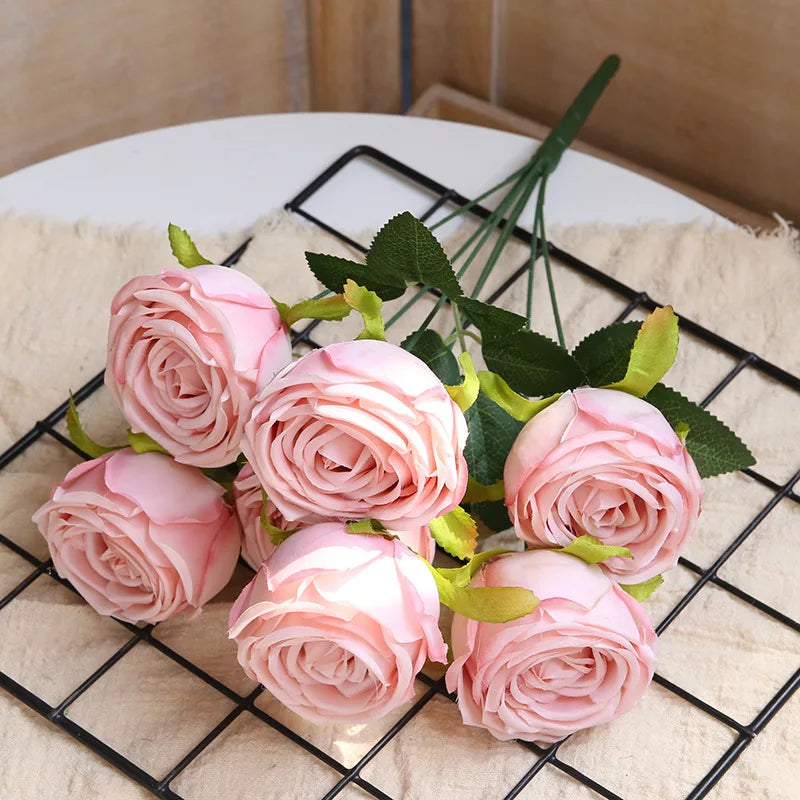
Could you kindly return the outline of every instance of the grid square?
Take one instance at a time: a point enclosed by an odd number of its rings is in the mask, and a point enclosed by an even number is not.
[[[518,800],[540,800],[544,798],[559,798],[559,800],[598,800],[601,796],[585,785],[565,773],[554,766],[545,765],[541,770],[526,786],[518,796]]]
[[[66,715],[98,738],[157,778],[161,778],[194,746],[232,710],[233,704],[222,695],[144,642],[139,643],[72,704],[67,708]]]
[[[632,711],[608,724],[574,734],[558,749],[559,758],[619,795],[630,799],[657,797],[661,800],[677,800],[685,798],[736,738],[734,731],[660,686],[653,684],[643,699]]]
[[[171,783],[171,788],[187,800],[219,800],[223,798],[320,798],[340,775],[246,711],[245,711],[187,766]]]
[[[800,539],[800,504],[784,498],[771,511],[719,571],[719,576],[785,614],[796,621],[800,620],[800,576],[795,557],[791,557],[791,549]]]
[[[745,798],[776,800],[797,800],[800,781],[800,750],[797,745],[797,721],[800,716],[800,692],[796,692],[770,723],[751,743],[733,764],[711,796],[715,800],[741,800]]]
[[[382,718],[371,723],[318,725],[306,721],[284,706],[266,691],[259,696],[255,703],[256,707],[268,714],[304,739],[348,768],[353,767],[370,748],[381,739],[383,735],[393,727],[424,693],[427,687],[418,681],[415,686],[415,694],[412,699]]]
[[[45,574],[38,578],[19,595],[0,611],[0,641],[5,643],[0,650],[0,669],[51,705],[56,705],[65,698],[131,638],[131,633],[109,618],[100,616],[78,596]]]
[[[34,566],[10,550],[0,545],[0,602],[6,594],[20,583],[33,572]]]
[[[205,605],[199,618],[194,619],[188,614],[181,614],[156,626],[153,631],[152,636],[242,696],[249,694],[258,684],[246,676],[237,659],[237,648],[234,642],[228,639],[228,616],[232,605],[240,592],[253,576],[253,571],[239,563],[230,582],[223,591]],[[198,636],[198,626],[202,626],[202,636]]]
[[[62,480],[67,472],[83,460],[79,456],[50,437],[45,435],[33,444],[0,471],[0,532],[37,558],[44,560],[49,557],[48,546],[31,519],[34,512],[48,499],[52,485]]]
[[[535,755],[517,742],[500,742],[484,730],[463,725],[455,703],[438,694],[410,721],[362,771],[363,778],[395,798],[413,798],[417,800],[437,800],[443,796],[451,800],[496,800],[512,789],[535,761]],[[477,752],[481,753],[481,759],[474,758]],[[432,742],[438,743],[436,748],[431,747]]]
[[[744,724],[750,721],[800,665],[800,635],[720,588],[708,583],[660,637],[659,673],[706,702]]]
[[[774,496],[774,492],[740,471],[719,476],[703,482],[702,511],[697,529],[688,541],[683,556],[702,567],[709,567],[748,525]],[[773,511],[759,527],[769,520]]]
[[[767,477],[781,484],[788,480],[800,467],[800,392],[795,391],[750,367],[741,372],[723,392],[710,403],[709,410],[731,427],[750,448],[757,461],[756,470]]]

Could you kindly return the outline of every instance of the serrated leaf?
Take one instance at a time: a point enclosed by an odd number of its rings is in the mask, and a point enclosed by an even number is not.
[[[294,533],[298,529],[286,530],[282,530],[271,524],[267,516],[266,510],[268,497],[266,491],[262,488],[261,492],[262,496],[262,505],[259,518],[263,530],[268,533],[271,543],[276,547],[280,545]]]
[[[462,507],[458,506],[448,513],[432,520],[428,524],[429,530],[436,543],[452,556],[461,559],[471,558],[474,554],[477,543],[477,525],[471,517]]]
[[[400,345],[421,360],[430,368],[443,384],[455,385],[459,379],[460,375],[458,363],[450,348],[445,345],[440,333],[426,328],[415,339],[415,333],[410,334]],[[409,349],[408,344],[412,345]]]
[[[489,304],[473,298],[462,297],[458,299],[457,305],[472,323],[480,332],[484,342],[493,339],[506,337],[525,328],[527,324],[526,318],[500,307]]]
[[[517,420],[524,423],[530,421],[536,414],[556,401],[562,395],[558,393],[539,401],[532,401],[515,392],[498,374],[488,371],[481,371],[478,375],[480,386],[486,395]]]
[[[514,391],[530,396],[547,396],[585,385],[586,379],[577,361],[554,341],[536,332],[527,329],[518,331],[506,337],[484,341],[482,350],[485,362],[491,371],[501,376]]]
[[[490,399],[481,391],[475,402],[465,413],[469,433],[464,452],[464,456],[467,462],[470,476],[480,483],[488,486],[502,479],[507,456],[523,425]]]
[[[136,453],[140,454],[150,452],[157,452],[169,455],[171,454],[162,446],[145,433],[135,433],[129,429],[127,435],[129,445]]]
[[[646,600],[663,584],[664,580],[661,575],[657,575],[652,578],[639,584],[629,585],[618,584],[621,588],[639,602]]]
[[[70,391],[69,404],[66,415],[66,424],[69,437],[73,444],[93,459],[108,453],[122,448],[118,446],[104,446],[94,441],[85,431],[82,426],[72,393]]]
[[[503,623],[522,617],[532,612],[538,606],[539,601],[532,591],[519,587],[490,587],[460,588],[446,578],[434,567],[422,559],[433,575],[441,603],[460,615],[482,622]]]
[[[348,279],[352,279],[358,284],[374,292],[384,301],[395,299],[403,295],[406,289],[406,284],[402,277],[394,275],[388,278],[382,274],[378,276],[368,267],[364,264],[332,255],[308,252],[305,253],[307,264],[315,276],[326,288],[340,295]]]
[[[692,402],[675,390],[659,383],[643,398],[659,409],[672,427],[682,423],[690,428],[685,442],[686,448],[693,459],[700,475],[705,478],[753,466],[756,462],[750,451],[737,435],[711,413]]]
[[[470,511],[474,517],[478,517],[486,527],[495,532],[499,532],[508,530],[513,527],[507,509],[503,500],[498,500],[494,501],[483,501],[474,503],[470,505]]]
[[[171,250],[175,257],[182,266],[189,268],[214,263],[201,255],[193,241],[186,230],[180,228],[171,223],[168,226],[168,234]]]
[[[312,298],[300,301],[292,306],[276,301],[273,297],[273,301],[280,314],[282,320],[288,327],[303,319],[318,319],[328,321],[340,321],[349,316],[352,308],[341,293],[329,297],[318,299]]]
[[[588,380],[588,386],[601,387],[622,379],[626,373],[631,351],[642,323],[629,321],[616,323],[593,332],[588,335],[577,345],[572,354],[581,367]]]
[[[456,298],[462,295],[462,290],[448,258],[440,243],[429,229],[409,212],[403,212],[390,219],[378,232],[372,242],[366,257],[367,266],[376,280],[386,278],[401,279],[408,283],[419,283],[431,288],[436,288],[449,298]]]
[[[589,535],[581,535],[573,540],[568,546],[559,549],[560,551],[577,557],[589,564],[598,564],[609,558],[617,556],[632,558],[632,554],[628,548],[618,546],[604,545],[596,537]]]
[[[458,358],[458,362],[464,371],[464,379],[460,384],[452,385],[445,385],[445,389],[456,404],[458,405],[462,412],[466,412],[476,401],[480,388],[479,382],[471,356],[466,352],[462,352]]]
[[[464,502],[475,503],[486,501],[494,501],[504,499],[504,481],[500,480],[489,486],[479,483],[471,476],[469,475],[466,492],[464,496]]]
[[[485,564],[493,558],[498,555],[504,554],[512,551],[505,549],[496,549],[476,554],[465,565],[455,568],[439,568],[439,573],[457,587],[462,588],[467,587],[477,571]]]
[[[370,339],[381,341],[386,341],[384,323],[381,312],[383,303],[377,294],[357,284],[350,278],[345,284],[343,296],[347,304],[361,315],[364,323],[364,329],[356,338],[357,340]]]
[[[669,305],[650,313],[643,323],[634,342],[626,372],[622,379],[611,384],[607,388],[624,391],[639,397],[644,397],[664,376],[672,366],[677,355],[679,334],[678,319]]]

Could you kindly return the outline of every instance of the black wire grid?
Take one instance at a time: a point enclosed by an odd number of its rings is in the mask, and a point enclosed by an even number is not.
[[[427,688],[408,711],[350,768],[343,764],[255,705],[261,686],[242,696],[153,636],[153,626],[139,627],[117,620],[131,634],[126,643],[57,705],[52,705],[1,671],[0,686],[158,797],[167,800],[182,800],[171,787],[172,781],[242,714],[251,714],[293,743],[339,773],[341,778],[321,799],[334,798],[351,782],[371,796],[383,800],[396,800],[361,776],[362,770],[437,694],[455,700],[447,693],[443,682],[422,674],[418,677]],[[232,701],[236,707],[179,760],[162,779],[158,779],[65,715],[67,708],[141,641],[152,647]],[[657,631],[660,635],[709,582],[800,634],[800,623],[718,576],[718,571],[782,499],[800,502],[794,489],[800,470],[782,486],[750,468],[744,473],[773,492],[771,499],[706,570],[683,557],[679,563],[696,575],[696,582],[659,624]],[[303,208],[309,199],[357,158],[377,164],[387,174],[411,184],[437,198],[421,218],[426,219],[443,206],[462,206],[469,199],[370,146],[357,146],[344,154],[285,206],[362,253],[366,248]],[[665,689],[731,729],[736,739],[687,796],[687,800],[704,798],[734,762],[800,686],[800,664],[797,670],[752,720],[743,724],[657,673],[654,680]],[[720,394],[743,369],[753,369],[776,380],[792,391],[800,392],[800,378],[683,317],[680,327],[736,360],[736,365],[702,402],[703,407]],[[551,765],[608,800],[621,800],[620,796],[559,758],[559,743],[544,749],[530,743],[520,743],[531,752],[531,765],[502,800],[515,799],[546,765]],[[553,258],[629,302],[617,319],[624,319],[637,309],[653,310],[658,304],[645,293],[635,290],[552,245],[550,249]],[[53,427],[65,416],[68,402],[64,402],[0,456],[1,470],[41,437],[50,437],[85,458],[89,458]],[[0,600],[1,610],[43,574],[72,590],[72,586],[56,574],[50,560],[43,561],[0,533],[0,543],[33,565],[32,572]],[[75,401],[79,404],[103,385],[102,371],[75,393]],[[488,299],[493,302],[528,271],[527,259]],[[319,347],[311,334],[318,323],[314,321],[293,335],[293,343]],[[243,243],[224,263],[229,266],[238,262],[249,242]],[[531,244],[531,234],[518,226],[513,237],[526,244]],[[477,205],[468,213],[485,219],[490,211]],[[10,765],[12,769],[24,769],[23,765]],[[442,796],[447,796],[447,787],[441,787]]]

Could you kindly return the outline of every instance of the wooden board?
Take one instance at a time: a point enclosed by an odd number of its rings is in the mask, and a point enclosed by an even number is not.
[[[100,3],[93,0],[29,0],[3,3],[0,18],[0,174],[78,147],[144,130],[203,119],[308,108],[305,35],[291,35],[297,14],[284,0],[229,0],[225,4],[208,0],[126,0]]]

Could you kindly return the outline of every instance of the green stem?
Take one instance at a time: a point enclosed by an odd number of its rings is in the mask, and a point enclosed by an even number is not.
[[[429,227],[430,230],[434,230],[454,218],[469,210],[486,198],[512,182],[524,172],[529,166],[529,162],[514,172],[502,181],[467,203],[449,214]]]
[[[468,329],[462,329],[461,334],[470,338],[480,345],[484,344],[483,343],[482,339],[479,335]],[[457,331],[443,340],[445,346],[450,346],[455,343],[458,337],[458,331]]]
[[[460,312],[456,303],[451,301],[451,306],[454,320],[455,330],[460,346],[462,352],[466,352],[466,340],[464,335],[464,331],[461,320]]]
[[[544,202],[547,179],[546,175],[542,181],[537,202],[538,234],[540,238],[543,253],[545,269],[553,314],[559,344],[565,349],[565,343],[558,306],[550,261],[549,246],[546,235],[544,219]],[[535,246],[535,239],[531,246]]]
[[[585,122],[597,101],[620,66],[619,56],[613,55],[607,57],[593,75],[587,82],[561,119],[551,131],[537,151],[536,156],[541,163],[545,174],[549,175],[555,170],[564,152],[570,145]]]
[[[540,176],[539,169],[534,169],[527,178],[523,189],[506,221],[498,239],[491,252],[472,291],[472,297],[476,297],[483,287],[488,279],[516,225],[518,220],[527,204]]]

